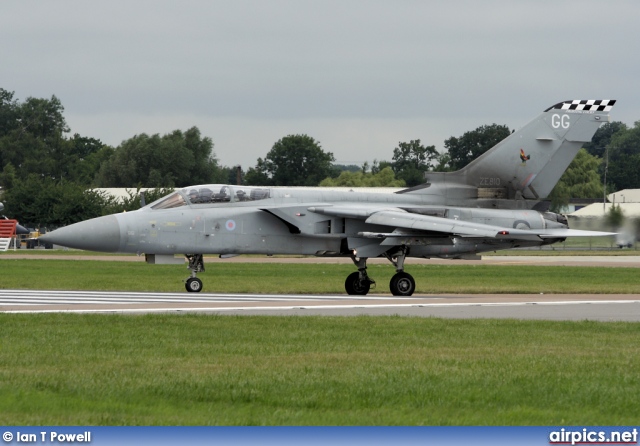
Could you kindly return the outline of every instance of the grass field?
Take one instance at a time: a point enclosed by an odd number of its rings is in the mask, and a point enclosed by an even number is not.
[[[452,320],[394,317],[248,317],[197,315],[148,315],[142,316],[57,314],[53,315],[0,315],[0,423],[7,425],[161,425],[467,425],[637,425],[640,421],[640,359],[638,348],[640,325],[631,323],[561,322],[498,320]]]
[[[418,293],[611,293],[640,294],[640,282],[637,268],[483,265],[458,265],[452,262],[446,265],[408,265],[407,270],[415,277]],[[183,280],[189,275],[186,267],[175,265],[150,265],[140,262],[58,260],[27,259],[26,260],[0,259],[0,289],[53,289],[159,291],[184,292]],[[344,279],[356,269],[350,264],[302,264],[219,263],[207,265],[207,271],[198,275],[204,282],[204,292],[261,293],[295,293],[344,294]],[[369,266],[368,273],[379,284],[371,292],[389,294],[388,283],[395,271],[390,264],[378,264]]]

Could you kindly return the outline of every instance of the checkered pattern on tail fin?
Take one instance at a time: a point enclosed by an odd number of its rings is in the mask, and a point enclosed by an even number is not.
[[[545,112],[554,109],[568,110],[587,111],[603,111],[607,112],[611,110],[616,101],[617,100],[570,100],[561,102],[545,110]]]

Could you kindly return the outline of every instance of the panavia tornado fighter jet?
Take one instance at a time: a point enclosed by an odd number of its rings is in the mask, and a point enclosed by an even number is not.
[[[367,259],[377,257],[387,258],[397,270],[389,284],[392,295],[409,296],[415,291],[415,280],[405,269],[406,257],[453,258],[489,251],[554,244],[572,236],[611,235],[607,233],[569,229],[564,215],[540,211],[540,201],[548,195],[583,144],[590,141],[600,125],[608,121],[615,100],[576,100],[557,103],[459,171],[426,173],[425,184],[391,193],[372,193],[303,188],[198,185],[181,189],[136,211],[106,216],[70,225],[40,237],[45,241],[73,248],[107,252],[144,253],[149,263],[174,263],[174,254],[186,255],[191,275],[186,281],[186,291],[199,292],[203,284],[196,274],[204,270],[203,254],[215,254],[226,257],[242,254],[284,254],[350,257],[357,268],[345,281],[346,293],[365,296],[374,282],[367,273]]]

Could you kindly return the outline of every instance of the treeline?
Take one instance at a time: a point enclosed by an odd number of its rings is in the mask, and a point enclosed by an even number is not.
[[[391,152],[391,160],[373,160],[360,166],[337,165],[333,154],[322,149],[320,142],[307,135],[288,135],[274,143],[266,155],[245,171],[239,166],[221,166],[215,155],[213,140],[202,135],[196,126],[185,131],[177,130],[165,135],[136,135],[115,147],[104,144],[98,139],[75,133],[71,137],[61,102],[54,96],[48,99],[30,97],[21,102],[14,97],[14,93],[0,88],[0,198],[5,204],[5,213],[31,226],[59,226],[102,215],[139,208],[140,202],[137,190],[142,187],[157,188],[147,194],[147,203],[166,193],[168,188],[210,183],[241,183],[245,185],[410,187],[422,183],[427,170],[446,171],[460,169],[510,134],[509,128],[503,125],[486,125],[444,141],[445,152],[439,154],[434,145],[425,145],[418,139],[400,143]],[[640,157],[640,121],[632,129],[620,122],[604,124],[571,165],[550,197],[556,207],[568,202],[569,197],[602,197],[605,171],[609,191],[640,187],[640,173],[636,167]],[[124,202],[116,202],[112,197],[90,190],[104,187],[125,187],[133,191]]]
[[[196,126],[184,132],[179,130],[166,135],[136,135],[114,148],[94,138],[77,134],[70,136],[61,101],[53,95],[50,99],[27,98],[23,103],[14,98],[14,93],[0,88],[0,186],[6,214],[31,226],[61,226],[97,216],[140,208],[140,198],[137,190],[141,187],[157,188],[146,195],[147,202],[167,193],[166,189],[194,184],[228,182],[232,169],[220,167],[213,153],[213,144],[210,138],[202,136]],[[105,187],[128,187],[133,191],[124,202],[90,189]]]

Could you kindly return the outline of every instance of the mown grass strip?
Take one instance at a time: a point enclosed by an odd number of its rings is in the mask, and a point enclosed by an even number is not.
[[[639,423],[640,363],[637,344],[640,323],[616,323],[491,320],[454,320],[390,317],[246,317],[199,315],[147,315],[143,316],[54,314],[50,315],[0,315],[0,415],[4,425],[458,425],[635,425]]]
[[[453,262],[449,265],[408,265],[406,270],[415,277],[418,293],[604,293],[639,294],[638,268],[577,267],[504,265],[457,265]],[[186,267],[171,265],[152,265],[136,262],[26,259],[22,260],[0,259],[0,288],[13,289],[113,290],[184,292],[183,280],[189,275]],[[218,263],[207,265],[207,271],[198,275],[204,282],[204,292],[259,293],[293,293],[344,294],[344,279],[356,268],[347,264],[301,264]],[[371,293],[389,293],[388,283],[395,271],[392,266],[379,264],[368,267],[369,275],[378,283]]]

